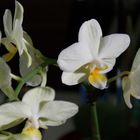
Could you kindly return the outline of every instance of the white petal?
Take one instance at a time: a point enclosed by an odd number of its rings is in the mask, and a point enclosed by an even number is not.
[[[103,59],[103,61],[107,67],[107,68],[101,71],[101,73],[106,73],[112,70],[115,64],[116,60],[117,59],[114,58],[110,59]]]
[[[30,67],[28,67],[28,58],[26,53],[24,51],[23,53],[20,57],[19,62],[20,62],[19,65],[20,73],[23,78],[24,76],[35,68],[37,67],[38,61],[37,59],[34,59],[34,56],[33,58],[31,53],[32,61],[32,63]],[[37,75],[35,75],[32,79],[27,82],[27,85],[32,86],[36,86],[40,85],[41,81],[41,77],[38,73]]]
[[[132,79],[130,79],[131,81],[131,86],[133,90],[133,92],[131,94],[132,96],[138,99],[140,99],[140,63],[139,66],[136,71],[132,72],[129,77]]]
[[[28,52],[28,51],[23,38],[23,29],[21,24],[19,20],[15,20],[15,23],[13,28],[13,32],[11,36],[12,40],[10,41],[15,44],[18,50],[20,57],[23,53],[24,52],[25,52],[28,59],[27,63],[28,67],[31,65],[32,61],[32,59],[29,53]]]
[[[32,61],[31,66],[28,66],[28,60],[27,53],[23,52],[23,53],[20,57],[20,73],[23,77],[28,73],[33,70],[38,66],[44,62],[43,57],[44,57],[39,50],[36,49],[28,44],[27,46],[28,50],[29,53],[32,59]],[[27,82],[27,84],[31,86],[35,86],[40,85],[43,81],[45,85],[46,71],[47,68],[45,68],[40,72],[42,73],[44,77],[43,78],[41,74],[39,74],[35,75],[32,79]]]
[[[3,17],[3,21],[4,23],[3,22],[4,26],[4,30],[7,37],[12,33],[12,16],[11,11],[7,9],[7,11],[6,9]]]
[[[39,85],[40,85],[42,80],[40,75],[35,75],[32,79],[27,82],[27,85],[30,86],[35,87]]]
[[[80,83],[86,79],[86,74],[84,73],[77,73],[67,72],[63,72],[62,75],[61,80],[62,78],[62,83],[66,84],[67,85],[75,85]]]
[[[53,126],[55,125],[59,125],[63,123],[69,118],[75,115],[78,111],[78,106],[75,104],[70,102],[60,101],[51,101],[45,104],[44,105],[40,111],[39,114],[40,118],[44,118],[45,120],[45,117],[48,121],[48,124],[47,121],[43,122],[47,125]]]
[[[0,134],[0,140],[10,140],[11,136],[3,135],[5,134]]]
[[[39,119],[39,124],[40,128],[47,129],[49,128],[46,126],[58,126],[63,124],[67,121],[65,120],[61,121],[47,120],[46,118],[46,121],[43,117],[43,119]]]
[[[109,35],[102,38],[101,41],[99,52],[99,57],[102,58],[116,58],[127,49],[130,43],[130,39],[128,35],[124,34],[111,34],[113,35]]]
[[[0,106],[0,129],[6,129],[14,126],[21,122],[20,118],[21,119],[24,119],[30,116],[31,116],[30,108],[25,104],[21,102],[13,102],[11,103],[7,103]]]
[[[37,115],[39,110],[41,106],[41,103],[45,101],[50,101],[54,100],[55,94],[55,92],[52,88],[48,87],[37,87],[35,88],[34,88],[25,93],[24,97],[23,97],[22,101],[28,105],[32,108],[32,113],[33,115]]]
[[[0,134],[0,140],[31,140],[30,136],[29,136],[22,134],[15,134],[9,133],[9,135],[5,134],[4,136],[4,134]]]
[[[81,67],[83,65],[93,60],[93,56],[92,56],[90,51],[87,46],[85,46],[81,43],[76,43],[72,45],[65,49],[60,53],[58,57],[58,61],[57,62],[60,68],[65,71],[70,72],[74,71]]]
[[[28,140],[42,140],[42,136],[40,131],[37,129],[33,127],[27,127],[29,128],[24,128],[21,134],[24,136],[28,136],[27,139]],[[26,139],[25,138],[25,140],[26,140]]]
[[[27,45],[32,46],[33,46],[33,43],[31,38],[28,34],[28,33],[24,31],[23,33],[24,39],[24,41]]]
[[[23,31],[22,26],[19,20],[15,20],[15,23],[13,27],[13,34],[11,35],[13,39],[12,44],[13,42],[16,46],[18,50],[20,55],[22,54],[24,49],[27,49],[24,47],[26,47],[22,39],[23,37]]]
[[[17,96],[12,86],[11,85],[7,86],[9,85],[2,87],[1,90],[9,99],[10,100],[16,100],[17,98]]]
[[[4,88],[4,87],[12,85],[11,84],[11,79],[10,75],[11,71],[10,68],[2,58],[0,58],[0,88]]]
[[[17,18],[22,25],[23,19],[23,13],[24,11],[22,5],[17,1],[16,0],[15,7],[15,12],[14,17],[13,24],[15,24],[15,20],[16,22]]]
[[[17,134],[12,137],[14,139],[9,139],[12,140],[32,140],[30,136],[22,134]]]
[[[130,81],[128,77],[124,77],[122,81],[123,94],[124,100],[126,104],[129,108],[132,108],[132,105],[130,99],[131,94],[132,90],[131,89],[131,85]]]
[[[135,57],[133,63],[131,70],[131,71],[135,71],[140,65],[140,48],[137,52]]]
[[[79,31],[79,42],[81,42],[85,44],[88,48],[93,56],[99,55],[98,54],[98,53],[100,42],[100,38],[102,37],[102,33],[99,23],[94,19],[87,21],[83,23]]]

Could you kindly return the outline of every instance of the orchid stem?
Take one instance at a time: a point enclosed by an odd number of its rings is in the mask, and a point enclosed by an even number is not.
[[[10,75],[13,79],[17,81],[21,81],[22,78],[16,75],[11,73]]]
[[[42,70],[42,68],[45,68],[46,66],[52,64],[50,65],[56,64],[56,60],[54,59],[46,59],[46,61],[40,65],[36,67],[36,68],[25,75],[21,80],[15,90],[15,91],[17,98],[21,90],[25,83],[29,81],[29,80],[33,78],[33,76],[34,76]]]
[[[131,72],[127,71],[125,71],[121,73],[120,74],[113,77],[108,80],[108,84],[115,81],[116,79],[129,74]]]
[[[93,123],[92,128],[92,133],[93,131],[92,135],[93,139],[91,140],[101,140],[99,128],[98,119],[96,106],[96,102],[95,102],[91,105],[90,110],[91,108],[91,115],[92,119],[91,117],[92,121],[92,125]]]

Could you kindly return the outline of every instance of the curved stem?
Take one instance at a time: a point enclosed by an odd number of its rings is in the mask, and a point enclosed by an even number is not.
[[[17,81],[21,81],[22,79],[22,78],[16,75],[11,73],[10,75],[12,78],[13,79]]]
[[[92,135],[93,139],[91,140],[101,140],[99,128],[98,119],[96,106],[96,102],[94,102],[91,106],[91,110],[92,124],[93,124],[92,127],[92,131],[93,131]]]
[[[129,75],[130,72],[129,71],[125,71],[121,73],[120,74],[113,77],[108,80],[108,83],[110,83],[114,81],[118,78],[126,75]]]
[[[46,59],[46,61],[40,65],[36,67],[36,68],[25,75],[21,80],[15,90],[16,96],[18,96],[21,90],[25,83],[31,79],[31,78],[42,70],[42,68],[44,68],[48,65],[52,64],[56,64],[56,60],[54,59]]]

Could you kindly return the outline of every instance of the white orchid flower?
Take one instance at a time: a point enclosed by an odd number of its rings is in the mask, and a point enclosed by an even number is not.
[[[33,45],[33,43],[29,35],[25,32],[24,33],[24,40],[25,38],[27,48],[30,55],[32,59],[32,64],[28,67],[27,63],[28,61],[28,57],[27,59],[26,53],[23,53],[20,58],[19,69],[20,67],[20,73],[23,78],[27,73],[28,73],[36,68],[36,67],[45,62],[44,56],[43,56],[39,50],[34,48]],[[42,70],[30,80],[27,83],[27,85],[32,86],[37,86],[41,84],[41,86],[46,86],[47,78],[47,72],[46,72],[48,69],[47,65],[44,69],[42,67]]]
[[[25,42],[23,36],[23,30],[22,26],[23,18],[23,13],[24,11],[22,5],[17,1],[15,1],[16,5],[15,6],[15,12],[14,17],[12,22],[12,15],[10,10],[9,9],[5,10],[4,16],[3,17],[4,25],[4,29],[6,36],[5,38],[2,38],[2,43],[5,45],[6,49],[10,52],[8,53],[3,56],[6,61],[8,61],[12,59],[16,53],[18,49],[19,54],[19,56],[20,54],[21,56],[24,51],[27,55],[28,59],[28,66],[32,65],[31,64],[31,58],[26,47]]]
[[[26,119],[28,119],[24,128],[21,134],[30,135],[30,137],[34,133],[39,137],[38,139],[33,139],[35,140],[39,140],[39,138],[41,139],[40,133],[38,129],[43,128],[47,129],[47,126],[55,126],[63,124],[66,120],[74,115],[78,112],[78,107],[76,104],[64,101],[54,101],[55,96],[55,92],[52,88],[48,87],[38,87],[28,91],[24,96],[22,100],[23,101],[18,101],[10,103],[7,103],[0,106],[0,130],[3,130],[14,126]]]
[[[123,94],[126,105],[130,108],[132,108],[132,105],[130,100],[130,96],[132,96],[137,99],[140,99],[140,49],[139,49],[134,59],[131,70],[128,76],[125,76],[122,81],[123,89],[124,94],[123,92]]]
[[[83,81],[88,79],[89,83],[95,87],[101,89],[107,88],[106,87],[107,81],[107,77],[104,75],[108,72],[111,71],[113,67],[115,64],[116,59],[120,54],[126,50],[129,45],[130,41],[129,36],[125,34],[113,34],[103,37],[102,36],[102,32],[99,24],[96,20],[92,19],[83,23],[80,29],[79,34],[78,43],[75,43],[62,51],[59,55],[58,58],[58,63],[59,67],[63,70],[62,77],[62,81],[64,84],[71,85],[75,85]]]

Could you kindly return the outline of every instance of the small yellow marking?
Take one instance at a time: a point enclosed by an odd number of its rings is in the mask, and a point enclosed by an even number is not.
[[[41,140],[42,136],[40,131],[39,130],[32,127],[27,128],[23,129],[22,134],[29,136],[33,139],[35,138],[35,140]]]
[[[93,85],[99,83],[101,83],[107,80],[106,76],[105,75],[100,73],[100,71],[103,69],[99,68],[95,68],[94,70],[90,72],[90,74],[88,78],[90,84]]]
[[[17,48],[13,45],[11,44],[8,50],[9,52],[5,54],[2,56],[6,62],[10,61],[15,55],[17,52]]]

